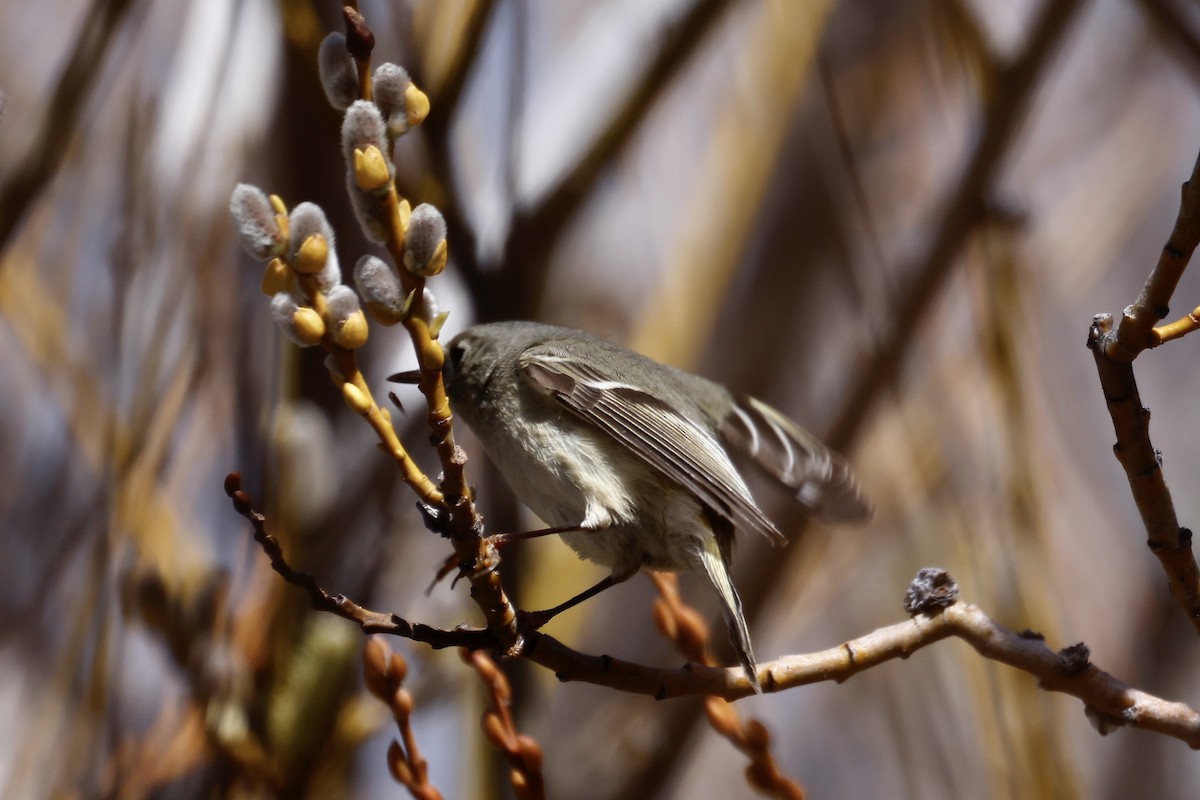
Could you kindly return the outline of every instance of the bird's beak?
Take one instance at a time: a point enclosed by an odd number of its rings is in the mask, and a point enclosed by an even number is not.
[[[401,372],[391,375],[386,379],[390,382],[405,384],[418,384],[421,379],[421,374],[420,370],[410,370],[412,371]]]

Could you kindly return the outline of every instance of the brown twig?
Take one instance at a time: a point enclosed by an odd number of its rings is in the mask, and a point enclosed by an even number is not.
[[[543,754],[539,744],[531,737],[518,731],[511,711],[512,691],[508,680],[490,656],[484,652],[463,649],[460,654],[463,660],[475,670],[489,692],[492,707],[482,717],[482,726],[485,736],[505,757],[511,768],[510,778],[516,797],[520,800],[542,800],[546,797],[542,773]]]
[[[731,703],[723,698],[709,697],[704,705],[711,727],[751,759],[745,771],[747,780],[756,790],[781,800],[803,800],[805,794],[800,785],[782,773],[771,751],[771,738],[768,729],[758,720],[743,720]],[[660,593],[654,604],[654,619],[659,630],[676,645],[677,649],[692,662],[711,666],[715,663],[709,647],[709,627],[700,614],[683,600],[678,590],[678,577],[673,574],[650,572],[650,576]]]
[[[1169,303],[1180,278],[1200,240],[1200,157],[1198,157],[1190,178],[1181,186],[1181,204],[1174,226],[1155,266],[1148,277],[1137,300],[1123,312],[1121,320],[1114,333],[1097,342],[1098,351],[1110,360],[1132,362],[1140,352],[1153,344],[1151,333],[1153,326],[1167,315]]]
[[[1180,209],[1170,237],[1135,303],[1126,308],[1118,325],[1108,313],[1095,316],[1089,332],[1088,347],[1093,350],[1102,390],[1117,435],[1114,453],[1123,468],[1148,537],[1148,546],[1159,560],[1167,576],[1171,593],[1194,627],[1200,633],[1200,571],[1191,547],[1191,530],[1181,527],[1162,468],[1161,456],[1149,438],[1149,411],[1142,404],[1131,361],[1142,351],[1166,339],[1160,330],[1156,338],[1154,324],[1166,316],[1169,300],[1200,239],[1200,157],[1182,188]]]
[[[364,681],[369,692],[389,706],[398,727],[402,739],[391,741],[387,755],[389,770],[397,782],[406,787],[416,800],[441,800],[442,795],[429,781],[427,761],[421,756],[411,723],[411,717],[414,705],[412,696],[402,685],[407,673],[407,664],[401,655],[392,651],[382,637],[374,636],[368,639],[364,647],[363,662]]]
[[[331,613],[357,623],[366,633],[388,633],[428,644],[436,649],[455,646],[471,648],[490,647],[496,644],[496,637],[486,629],[463,628],[452,630],[439,629],[418,623],[412,624],[396,615],[366,609],[342,595],[330,595],[311,574],[294,569],[288,563],[277,540],[265,530],[266,516],[253,509],[251,497],[241,488],[241,475],[235,471],[225,478],[225,491],[232,500],[235,510],[252,523],[256,541],[270,560],[272,568],[287,582],[304,590],[309,594],[314,609]]]

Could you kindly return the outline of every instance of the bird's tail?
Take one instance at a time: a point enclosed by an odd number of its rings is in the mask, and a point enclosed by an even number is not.
[[[700,560],[706,573],[722,600],[730,631],[731,641],[736,650],[747,677],[756,693],[761,693],[761,687],[756,674],[756,666],[741,600],[731,579],[729,545],[721,546],[717,535],[705,537],[704,544],[699,553]]]

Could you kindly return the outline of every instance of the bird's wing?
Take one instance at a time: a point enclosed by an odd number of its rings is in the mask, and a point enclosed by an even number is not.
[[[755,503],[747,487],[722,446],[715,437],[661,400],[642,390],[600,373],[594,366],[564,355],[535,347],[523,352],[518,361],[520,373],[535,389],[552,397],[575,416],[606,433],[663,476],[695,495],[703,504],[739,527],[751,529],[777,542],[787,541]]]
[[[722,440],[750,456],[770,474],[795,493],[796,499],[825,521],[860,521],[870,516],[871,510],[851,469],[845,460],[781,413],[754,398],[744,397],[737,400],[719,432]]]

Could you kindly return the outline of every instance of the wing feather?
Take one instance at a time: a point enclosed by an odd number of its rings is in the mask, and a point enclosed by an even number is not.
[[[839,455],[828,449],[820,441],[779,412],[762,402],[749,397],[743,397],[735,405],[719,432],[724,441],[750,456],[770,474],[795,493],[796,499],[826,521],[854,521],[866,519],[872,512],[848,463]]]
[[[643,390],[605,376],[592,366],[575,359],[534,347],[524,352],[519,359],[520,372],[537,390],[552,397],[575,416],[607,433],[660,474],[691,492],[706,506],[735,525],[758,532],[777,542],[787,541],[758,507],[727,453],[715,437],[661,400]]]

